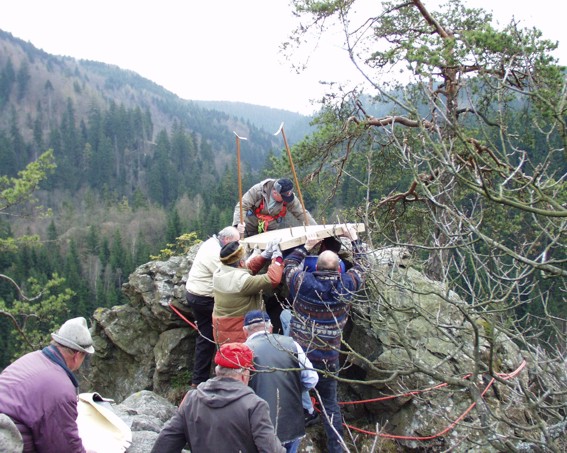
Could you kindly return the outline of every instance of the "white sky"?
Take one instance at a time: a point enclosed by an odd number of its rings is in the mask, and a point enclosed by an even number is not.
[[[309,55],[308,69],[300,74],[295,73],[279,51],[280,44],[290,35],[295,23],[287,0],[162,0],[158,2],[146,0],[100,0],[96,2],[83,2],[75,0],[4,0],[0,15],[0,28],[48,53],[98,61],[132,70],[155,82],[184,99],[240,101],[309,114],[316,109],[309,104],[311,99],[320,97],[325,88],[318,81],[334,81],[355,76],[345,52],[328,37],[316,44],[311,44],[307,51]],[[513,16],[524,26],[534,26],[542,30],[545,38],[561,42],[557,54],[562,64],[567,65],[567,52],[561,45],[565,37],[564,19],[555,0],[467,0],[466,5],[492,10],[501,23],[507,23]],[[432,0],[424,0],[426,7]]]

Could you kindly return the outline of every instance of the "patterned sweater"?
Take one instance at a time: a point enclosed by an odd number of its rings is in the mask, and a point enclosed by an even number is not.
[[[308,357],[315,366],[324,362],[332,362],[338,359],[343,329],[347,321],[350,310],[350,302],[354,293],[364,285],[364,271],[360,265],[356,264],[344,274],[334,271],[322,271],[308,272],[303,270],[302,262],[307,254],[305,247],[300,247],[286,257],[284,273],[293,306],[293,316],[291,322],[291,335],[304,349]],[[356,251],[359,243],[353,243]]]

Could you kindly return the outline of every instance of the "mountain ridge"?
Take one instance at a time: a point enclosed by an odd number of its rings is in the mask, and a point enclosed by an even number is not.
[[[32,127],[27,127],[35,114],[43,113],[50,118],[61,116],[66,108],[67,99],[72,101],[79,121],[87,117],[93,108],[104,109],[114,103],[130,108],[139,108],[150,113],[154,127],[153,138],[162,129],[170,130],[177,121],[191,132],[201,133],[200,127],[202,123],[196,119],[201,111],[207,111],[206,115],[209,121],[215,122],[225,135],[235,130],[241,136],[260,134],[273,150],[281,149],[281,139],[273,139],[273,134],[281,122],[285,122],[290,144],[300,139],[308,130],[309,118],[298,113],[245,103],[185,100],[156,83],[131,70],[123,69],[116,65],[64,56],[54,56],[14,36],[8,32],[0,30],[0,68],[4,74],[0,76],[0,129],[8,128],[13,122],[9,112],[12,108],[17,112],[19,128],[27,140],[33,136]],[[215,136],[202,135],[215,146]],[[10,81],[17,92],[10,94]],[[38,113],[38,105],[44,110]]]

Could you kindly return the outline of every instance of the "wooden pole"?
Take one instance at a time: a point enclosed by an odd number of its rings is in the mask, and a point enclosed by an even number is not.
[[[240,149],[240,140],[247,140],[246,138],[240,137],[237,133],[233,131],[236,137],[236,141],[237,163],[237,174],[239,194],[240,218],[240,223],[244,222],[243,214],[242,197],[243,197],[242,190],[241,166]]]
[[[303,225],[306,226],[307,218],[305,206],[302,195],[299,183],[294,166],[291,152],[287,140],[284,130],[284,123],[282,122],[278,130],[274,135],[278,135],[281,132],[284,142],[291,168],[294,179],[295,184],[297,188],[299,198],[302,205],[304,217]]]

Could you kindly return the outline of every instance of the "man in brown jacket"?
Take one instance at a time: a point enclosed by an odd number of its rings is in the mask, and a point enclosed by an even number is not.
[[[281,251],[276,241],[271,242],[263,252],[247,261],[244,247],[237,240],[226,245],[221,249],[220,256],[221,265],[213,275],[213,292],[214,296],[213,321],[213,333],[216,343],[221,344],[228,342],[243,342],[247,340],[243,330],[244,315],[249,311],[263,309],[262,293],[275,289],[280,284],[283,272],[283,260]],[[266,273],[258,274],[265,264],[271,260]]]
[[[233,216],[233,226],[237,227],[243,238],[248,237],[268,231],[279,229],[285,216],[289,213],[302,224],[313,225],[317,224],[309,212],[305,211],[300,201],[293,193],[293,182],[289,179],[284,178],[280,179],[266,179],[250,188],[242,197],[242,211],[245,216],[244,220],[240,218],[240,201],[236,204]]]

